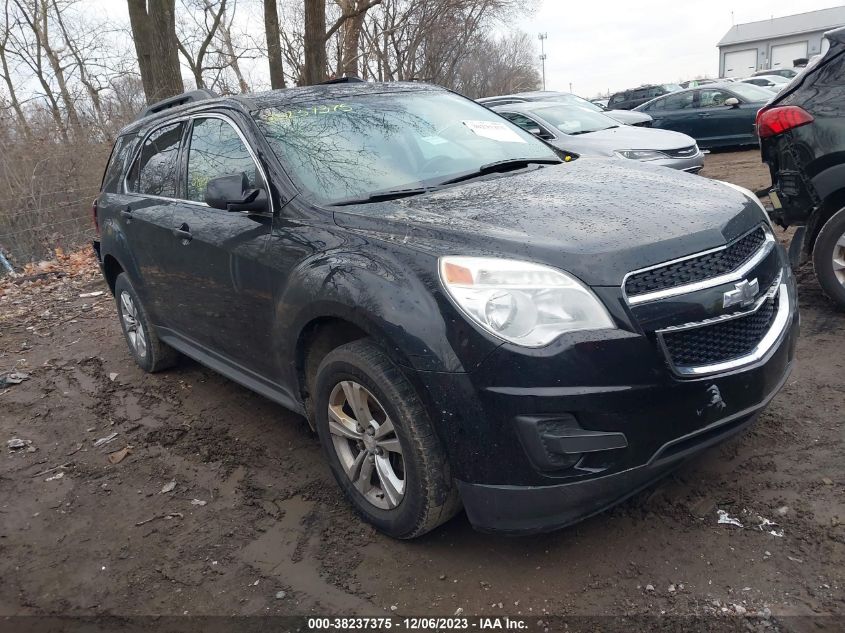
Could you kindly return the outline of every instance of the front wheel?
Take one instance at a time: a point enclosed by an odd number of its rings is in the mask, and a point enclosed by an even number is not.
[[[456,487],[451,477],[449,464],[414,388],[378,346],[365,339],[341,346],[328,354],[317,369],[315,396],[315,423],[321,444],[335,478],[356,511],[379,530],[393,537],[406,539],[422,535],[449,519],[461,508]]]
[[[816,275],[823,292],[841,309],[845,310],[845,207],[833,215],[820,230],[813,248],[813,262]]]

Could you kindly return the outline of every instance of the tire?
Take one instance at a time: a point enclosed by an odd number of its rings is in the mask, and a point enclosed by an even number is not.
[[[357,513],[379,530],[394,538],[409,539],[422,535],[448,520],[460,510],[460,501],[448,461],[415,389],[381,349],[367,338],[340,346],[326,355],[317,370],[315,385],[315,424],[323,450],[336,480]],[[369,422],[372,433],[353,432],[359,418]],[[330,405],[334,412],[330,423]]]
[[[813,248],[813,261],[815,273],[824,294],[834,302],[840,310],[845,310],[845,207],[833,215],[823,226],[818,235]]]
[[[115,298],[121,327],[130,352],[138,366],[146,372],[155,373],[174,366],[179,361],[179,354],[175,349],[160,341],[137,294],[125,273],[120,273],[115,282]]]

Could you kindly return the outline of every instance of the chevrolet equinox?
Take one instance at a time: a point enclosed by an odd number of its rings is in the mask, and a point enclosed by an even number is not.
[[[782,386],[792,366],[798,326],[795,280],[760,203],[745,189],[638,162],[581,158],[552,147],[477,103],[439,87],[415,83],[345,82],[224,98],[205,92],[187,93],[150,106],[116,141],[93,212],[99,233],[94,247],[115,301],[130,353],[145,372],[164,370],[184,354],[309,419],[340,488],[361,517],[392,537],[412,538],[435,528],[462,508],[477,529],[525,534],[559,528],[605,509],[655,481],[686,458],[740,431],[752,422]]]

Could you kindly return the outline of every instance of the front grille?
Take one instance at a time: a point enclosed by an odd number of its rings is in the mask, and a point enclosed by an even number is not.
[[[724,249],[630,275],[625,282],[625,292],[630,297],[667,289],[709,279],[732,271],[738,268],[754,255],[767,239],[762,226],[734,242]]]
[[[672,158],[689,158],[695,156],[698,152],[698,147],[695,145],[691,146],[673,150],[660,150]]]
[[[677,367],[699,367],[732,360],[749,355],[761,341],[771,327],[778,311],[778,297],[776,293],[764,302],[757,311],[742,317],[686,330],[661,333],[665,348],[673,364]]]

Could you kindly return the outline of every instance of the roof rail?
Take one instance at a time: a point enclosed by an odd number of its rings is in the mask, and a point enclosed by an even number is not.
[[[191,103],[216,98],[220,96],[208,89],[197,89],[197,90],[186,92],[154,103],[146,108],[136,119],[136,121],[168,109]]]
[[[344,76],[344,77],[332,79],[325,81],[319,83],[318,85],[326,85],[346,83],[353,83],[364,82],[364,80],[359,77],[355,76]]]

